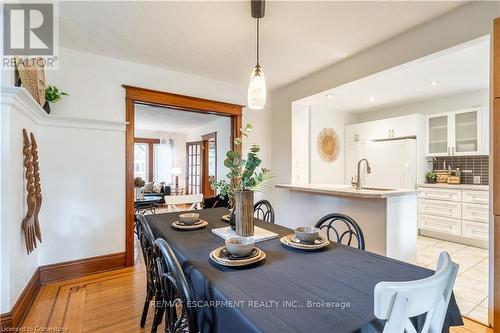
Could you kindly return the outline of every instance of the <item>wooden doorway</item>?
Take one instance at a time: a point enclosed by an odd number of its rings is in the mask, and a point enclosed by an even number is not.
[[[215,196],[215,191],[211,187],[211,180],[217,177],[217,132],[213,132],[202,136],[202,175],[201,173],[202,192],[205,198]]]
[[[235,104],[217,101],[153,90],[126,85],[122,85],[126,92],[125,120],[127,121],[125,146],[126,150],[126,199],[125,243],[126,261],[126,266],[134,266],[134,184],[133,180],[134,170],[134,156],[135,104],[142,104],[165,107],[183,112],[195,112],[213,114],[231,117],[231,143],[240,135],[242,124],[242,108],[245,106]]]

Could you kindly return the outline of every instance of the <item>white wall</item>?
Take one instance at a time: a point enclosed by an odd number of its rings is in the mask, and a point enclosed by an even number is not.
[[[173,139],[175,143],[175,160],[174,164],[184,170],[186,162],[186,141],[187,135],[186,133],[170,132],[151,130],[135,129],[135,138],[146,138],[163,139],[161,138],[169,139]],[[185,186],[184,176],[180,174],[179,179],[179,187],[184,188]]]
[[[500,15],[500,2],[472,2],[464,5],[451,12],[350,57],[340,62],[271,92],[272,98],[271,102],[272,120],[271,138],[272,148],[272,167],[276,172],[276,182],[287,183],[291,182],[291,148],[292,134],[291,107],[293,101],[345,84],[364,77],[408,62],[486,35],[491,33],[494,18]],[[277,223],[284,223],[287,218],[287,206],[277,208]],[[276,195],[276,206],[281,206],[279,195]]]
[[[357,121],[357,116],[351,113],[336,111],[330,108],[318,107],[312,106],[310,114],[310,182],[313,183],[340,184],[344,184],[345,156],[345,133],[344,129],[346,124],[350,124]],[[337,134],[340,144],[340,150],[337,159],[332,162],[326,162],[321,159],[317,149],[317,135],[325,128],[332,128]]]
[[[217,180],[226,179],[227,169],[224,165],[224,160],[225,160],[227,151],[231,149],[231,118],[222,116],[194,129],[187,133],[186,141],[189,142],[201,141],[203,135],[209,134],[217,131]]]
[[[308,184],[310,181],[310,123],[310,116],[311,112],[309,106],[304,106],[294,103],[292,106],[292,177],[292,183],[297,184]]]
[[[373,111],[359,114],[359,121],[363,122],[417,113],[424,114],[432,114],[465,109],[478,106],[482,106],[486,109],[489,109],[490,96],[488,89],[478,91],[458,94],[456,95],[409,104],[401,106]],[[485,115],[485,120],[488,120],[488,115]]]
[[[17,165],[15,172],[22,172],[22,163],[4,156],[5,148],[11,149],[7,140],[12,140],[13,149],[19,154],[19,133],[7,134],[2,130],[2,243],[0,248],[9,250],[8,256],[2,253],[2,289],[1,312],[8,312],[37,266],[124,251],[125,235],[125,133],[120,131],[66,126],[62,128],[53,127],[40,134],[40,157],[42,172],[42,188],[44,192],[44,205],[41,213],[44,243],[36,250],[38,254],[25,255],[24,240],[18,227],[22,210],[16,208],[22,201],[22,179],[18,176],[12,177],[4,167],[4,161],[9,161]],[[245,105],[247,88],[245,84],[240,86],[210,79],[64,48],[60,48],[60,59],[59,70],[46,71],[46,83],[57,86],[71,95],[52,106],[52,118],[63,116],[77,120],[81,118],[104,123],[111,121],[123,122],[125,118],[125,89],[120,85],[124,84]],[[264,147],[269,147],[269,113],[244,110],[244,123],[250,118],[257,131],[264,135],[252,138]],[[12,71],[2,71],[2,86],[14,85]],[[12,235],[4,236],[5,218],[15,227]],[[18,216],[9,217],[4,214],[14,208]],[[264,164],[269,165],[269,148],[264,156]],[[11,187],[18,189],[12,194],[3,190]],[[12,277],[9,282],[5,280],[6,275]],[[11,268],[5,269],[9,259]],[[5,197],[5,193],[9,193],[9,201]],[[2,127],[4,122],[2,109]]]

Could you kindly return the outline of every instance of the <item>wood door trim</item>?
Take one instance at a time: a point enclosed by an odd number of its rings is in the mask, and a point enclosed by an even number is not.
[[[147,144],[148,146],[148,181],[151,182],[154,180],[154,144],[160,144],[160,139],[150,138],[134,138],[134,143],[138,143]]]
[[[500,109],[500,18],[496,18],[493,23],[492,50],[493,55],[491,73],[492,78],[491,81],[492,86],[490,90],[491,97],[490,110],[491,132],[490,159],[492,168],[490,173],[492,180],[491,184],[493,193],[492,203],[493,219],[493,227],[489,229],[494,233],[490,239],[490,243],[492,239],[494,244],[490,245],[490,255],[493,254],[493,280],[489,279],[493,286],[493,319],[493,325],[496,327],[495,332],[500,332],[500,284],[495,282],[500,281],[500,240],[500,202]]]
[[[196,111],[207,113],[230,115],[241,115],[241,111],[244,106],[230,103],[217,101],[196,97],[177,94],[149,89],[136,87],[127,85],[122,85],[126,90],[126,98],[131,99],[140,103],[165,106],[191,112]]]
[[[126,192],[125,205],[126,209],[125,226],[125,254],[126,266],[134,266],[134,191],[133,172],[135,113],[135,104],[144,104],[160,106],[181,111],[185,111],[205,113],[231,117],[231,147],[234,147],[234,138],[240,136],[242,124],[242,110],[244,106],[236,104],[205,99],[197,97],[176,94],[126,85],[121,85],[125,90],[125,119],[127,123],[126,128],[125,150],[126,162],[125,168],[126,172],[125,179]]]

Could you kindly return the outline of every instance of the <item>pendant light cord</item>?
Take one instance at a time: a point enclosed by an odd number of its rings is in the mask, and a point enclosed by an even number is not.
[[[259,23],[260,19],[258,17],[257,20],[257,46],[256,50],[257,54],[257,66],[259,66]]]

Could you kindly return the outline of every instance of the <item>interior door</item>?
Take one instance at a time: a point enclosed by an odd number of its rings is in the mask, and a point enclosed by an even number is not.
[[[186,194],[200,194],[202,184],[201,180],[202,170],[202,151],[203,141],[198,141],[194,142],[187,142],[186,145]]]

